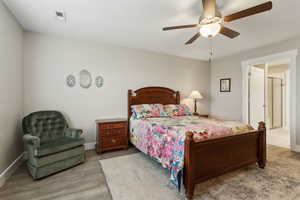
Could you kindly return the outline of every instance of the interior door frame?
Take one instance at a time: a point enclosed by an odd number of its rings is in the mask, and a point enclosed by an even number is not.
[[[289,119],[290,135],[291,147],[290,147],[292,151],[300,152],[300,145],[296,145],[296,102],[296,60],[298,53],[298,49],[292,50],[280,53],[269,55],[262,57],[246,60],[241,63],[242,71],[242,116],[243,122],[248,123],[248,114],[249,95],[248,93],[249,83],[248,81],[249,71],[252,66],[264,63],[269,63],[275,60],[289,59],[290,64],[289,69],[290,82],[289,89],[290,100],[289,107],[290,114]],[[265,89],[267,84],[265,82]],[[268,94],[265,92],[265,96]],[[268,111],[265,109],[265,113]],[[267,81],[267,79],[264,80]]]

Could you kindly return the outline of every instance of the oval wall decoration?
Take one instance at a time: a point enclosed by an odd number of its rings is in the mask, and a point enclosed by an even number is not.
[[[87,89],[91,86],[92,82],[92,78],[90,72],[89,72],[86,70],[82,70],[79,75],[80,85],[81,87]]]
[[[95,84],[97,88],[101,88],[103,86],[104,82],[103,77],[101,76],[97,76],[95,79]]]
[[[72,87],[74,87],[76,84],[76,80],[75,76],[70,74],[70,75],[67,76],[66,81],[67,86]]]

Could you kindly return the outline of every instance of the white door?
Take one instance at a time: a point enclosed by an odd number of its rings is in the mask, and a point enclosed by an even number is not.
[[[255,67],[251,67],[249,79],[249,122],[252,127],[256,128],[258,127],[258,123],[265,120],[265,73],[264,69],[259,68]]]

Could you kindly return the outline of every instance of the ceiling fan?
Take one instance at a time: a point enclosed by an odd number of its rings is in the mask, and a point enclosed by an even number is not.
[[[216,0],[202,0],[203,6],[203,12],[202,16],[200,16],[198,24],[194,24],[168,27],[163,28],[163,31],[198,27],[200,28],[198,32],[189,40],[185,43],[186,45],[191,44],[197,39],[201,36],[208,38],[213,37],[220,33],[232,39],[240,35],[241,34],[237,32],[222,25],[225,22],[230,22],[235,20],[253,15],[273,9],[272,8],[272,2],[270,1],[238,12],[224,17],[222,15],[219,11],[216,6]]]

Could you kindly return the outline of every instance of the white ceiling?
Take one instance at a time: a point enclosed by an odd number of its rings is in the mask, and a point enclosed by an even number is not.
[[[7,6],[17,18],[26,30],[68,37],[77,39],[88,40],[111,44],[126,47],[148,50],[162,53],[191,58],[208,60],[209,54],[210,44],[208,39],[202,38],[198,39],[194,44],[187,46],[183,44],[197,32],[196,28],[192,29],[178,30],[163,32],[161,27],[176,25],[193,24],[197,22],[202,10],[201,0],[3,0]],[[272,11],[242,19],[225,25],[241,33],[239,37],[233,40],[220,35],[213,39],[214,57],[218,58],[266,45],[292,37],[300,35],[300,16],[299,12],[300,4],[300,0],[273,0],[274,7]],[[223,15],[227,15],[246,8],[262,3],[266,2],[266,0],[253,0],[249,1],[241,0],[217,0],[217,3]],[[66,24],[57,21],[55,17],[55,10],[66,10],[67,20]]]

